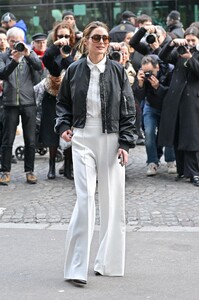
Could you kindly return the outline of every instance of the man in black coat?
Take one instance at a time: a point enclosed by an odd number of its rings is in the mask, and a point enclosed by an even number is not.
[[[136,28],[135,27],[135,20],[136,16],[133,12],[129,11],[124,11],[122,14],[122,19],[119,25],[118,25],[114,27],[110,30],[109,35],[112,43],[113,42],[122,42],[124,39],[127,32],[134,32]]]
[[[178,11],[174,10],[168,14],[166,22],[167,26],[167,28],[166,30],[169,35],[172,39],[177,38],[183,38],[184,36],[184,30],[183,25],[180,21],[180,13]]]
[[[199,186],[199,114],[199,91],[198,87],[199,83],[199,51],[197,50],[199,45],[199,30],[195,27],[189,27],[185,32],[185,39],[175,39],[167,44],[162,50],[159,55],[162,60],[172,62],[175,66],[171,83],[163,104],[161,118],[159,133],[159,144],[163,146],[170,146],[174,145],[175,149],[178,177],[178,179],[185,177],[189,178],[194,185]]]

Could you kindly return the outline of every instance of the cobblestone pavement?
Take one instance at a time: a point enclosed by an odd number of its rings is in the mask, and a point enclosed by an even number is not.
[[[142,227],[152,226],[156,227],[165,226],[199,227],[199,189],[185,180],[176,183],[174,179],[175,175],[168,175],[164,159],[157,175],[153,177],[146,177],[146,155],[144,146],[138,146],[130,151],[129,163],[126,169],[126,220],[128,225],[138,229]],[[35,185],[30,185],[25,182],[25,175],[23,172],[23,162],[21,161],[12,165],[11,182],[8,186],[0,186],[0,223],[23,223],[68,224],[75,202],[75,193],[74,182],[60,175],[54,180],[47,180],[48,162],[48,154],[41,156],[36,153],[35,171],[38,177],[38,183]],[[21,143],[21,136],[16,136],[15,147]],[[99,224],[98,205],[97,212],[96,224]],[[57,164],[57,171],[62,164],[62,161]]]

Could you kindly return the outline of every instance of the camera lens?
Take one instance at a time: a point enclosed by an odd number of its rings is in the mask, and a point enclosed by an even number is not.
[[[65,45],[61,47],[62,50],[64,54],[70,54],[71,50],[71,47],[69,45]]]
[[[111,54],[111,59],[119,62],[121,59],[121,53],[118,51],[113,51]]]
[[[23,52],[25,48],[24,44],[21,42],[17,42],[16,44],[15,42],[14,49],[17,50],[19,52]]]
[[[152,72],[153,71],[149,71],[144,73],[145,75],[146,80],[147,79],[151,77],[153,75]]]
[[[178,47],[177,50],[177,51],[179,55],[183,55],[183,54],[187,53],[187,47],[182,45]]]
[[[148,36],[147,34],[146,41],[148,44],[153,44],[156,40],[156,35],[154,34],[149,34]]]

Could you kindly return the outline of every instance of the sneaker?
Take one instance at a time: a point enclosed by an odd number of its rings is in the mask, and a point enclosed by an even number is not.
[[[167,163],[168,171],[169,174],[176,174],[177,172],[176,166],[174,161],[170,162]]]
[[[3,172],[0,178],[0,185],[8,185],[8,183],[10,182],[11,176],[10,178],[10,173],[8,172]]]
[[[158,165],[154,163],[149,163],[147,172],[147,176],[153,176],[157,174]]]
[[[36,184],[37,182],[37,177],[32,173],[34,172],[27,172],[26,175],[27,183],[32,184]]]

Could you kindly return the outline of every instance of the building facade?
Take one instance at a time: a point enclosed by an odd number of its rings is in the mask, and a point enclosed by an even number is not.
[[[13,13],[18,19],[23,19],[27,25],[30,35],[36,32],[49,32],[52,28],[54,22],[61,21],[62,13],[67,10],[71,10],[75,13],[78,28],[81,30],[92,20],[99,20],[108,24],[110,28],[119,23],[121,13],[125,10],[131,10],[137,15],[145,13],[153,17],[155,23],[165,26],[166,17],[170,11],[175,9],[180,11],[182,22],[185,28],[195,21],[199,21],[199,4],[198,0],[194,0],[156,1],[146,1],[134,0],[130,1],[120,0],[113,1],[109,0],[98,0],[94,1],[90,0],[72,0],[74,1],[66,0],[7,0],[0,0],[0,16],[9,11]]]

